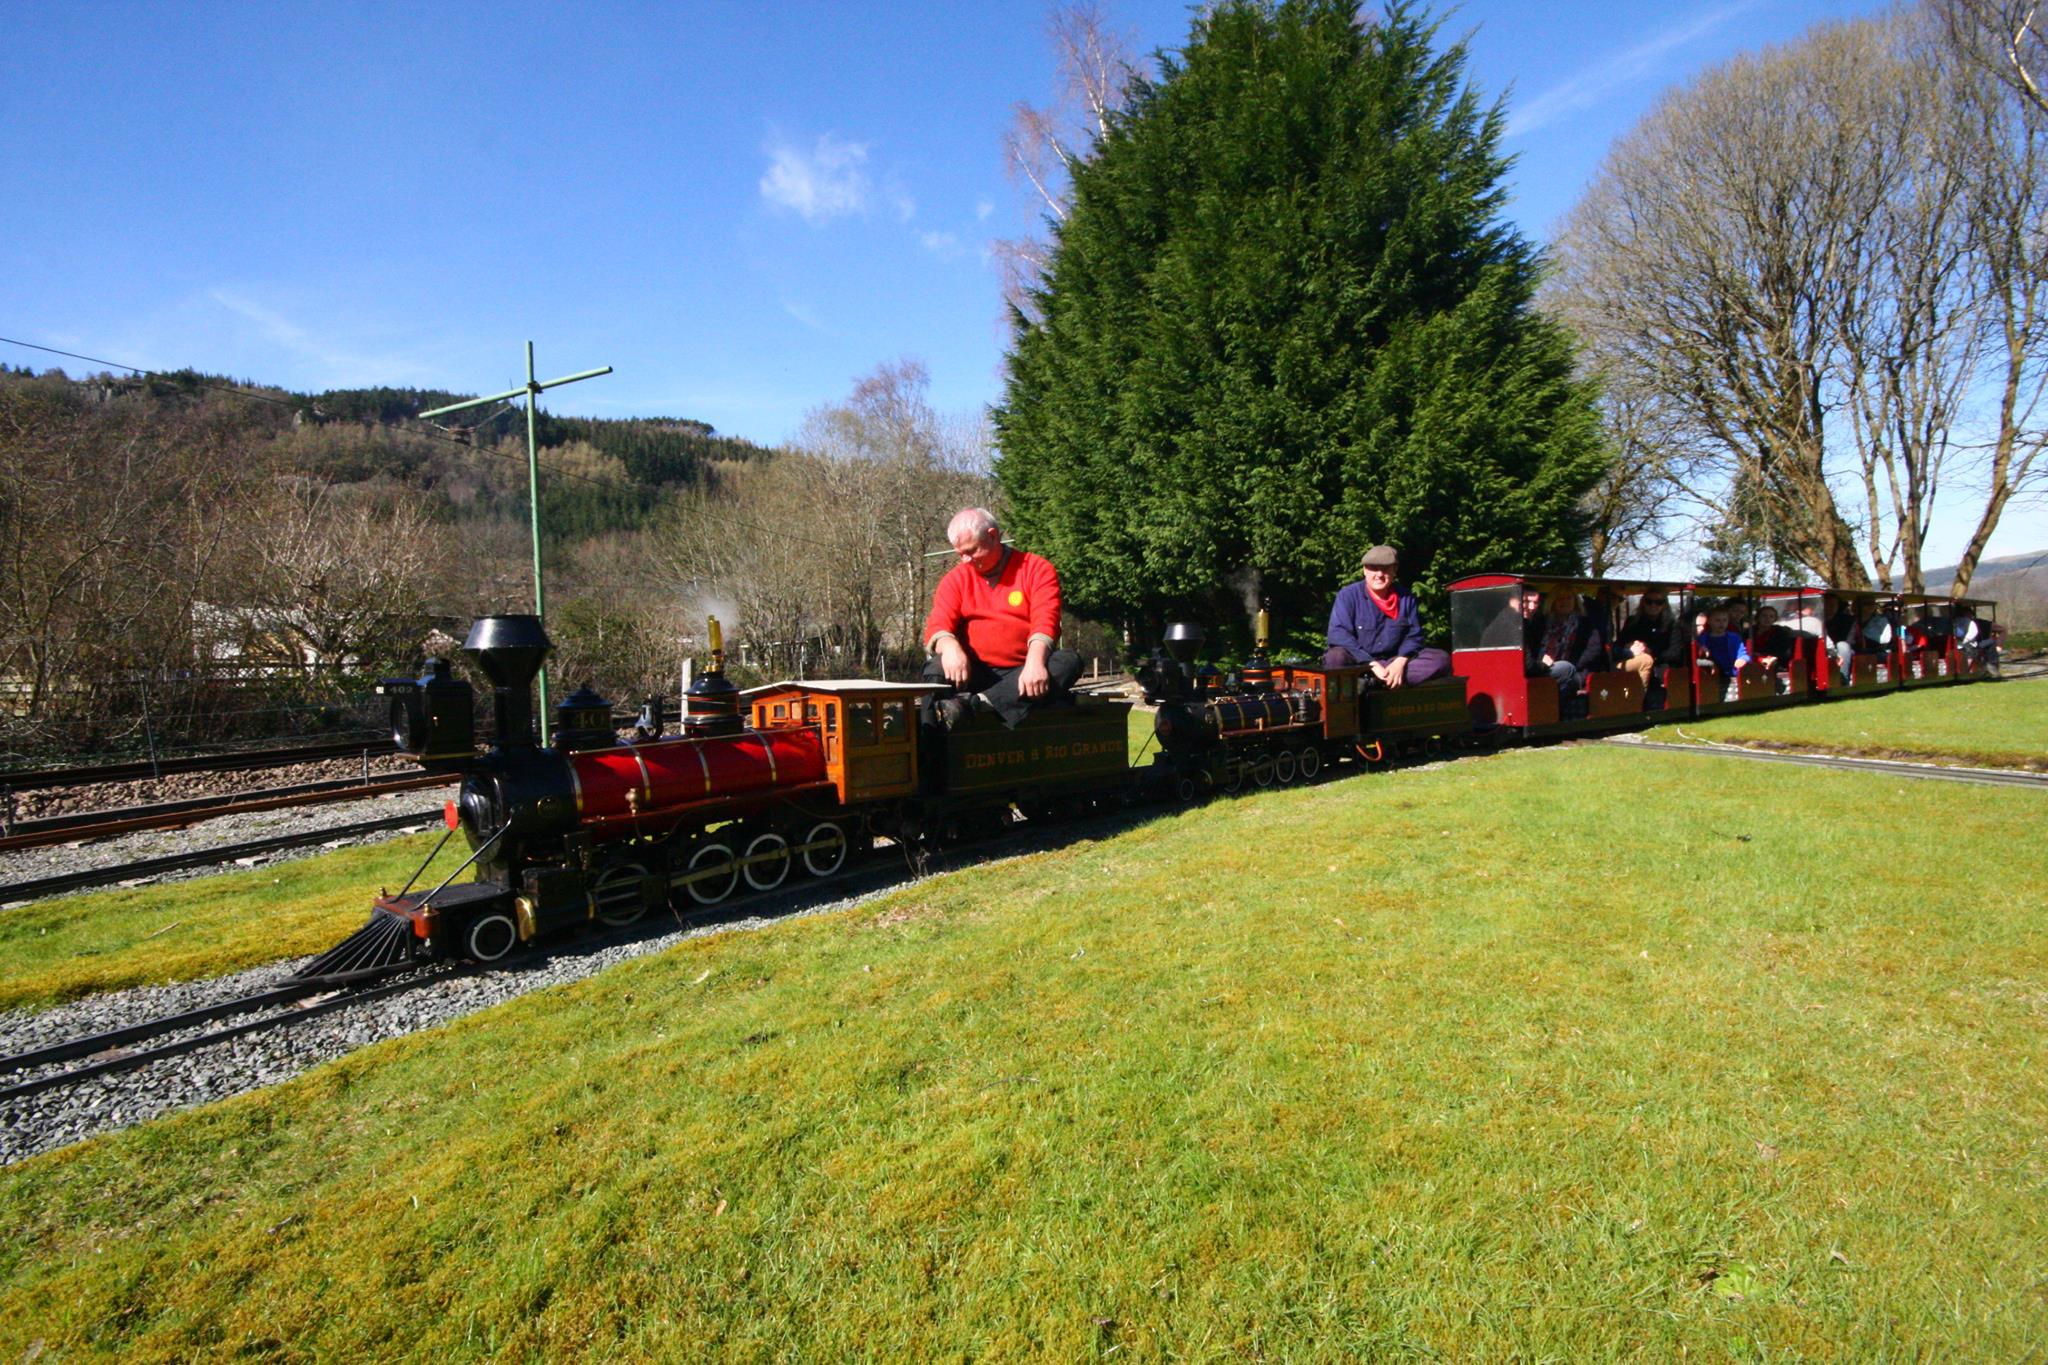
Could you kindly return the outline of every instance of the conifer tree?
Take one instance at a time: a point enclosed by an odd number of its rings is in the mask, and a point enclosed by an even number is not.
[[[1434,591],[1455,576],[1480,569],[1572,570],[1580,559],[1579,502],[1606,462],[1596,417],[1562,331],[1530,309],[1540,258],[1501,216],[1502,116],[1462,84],[1463,48],[1433,51],[1434,27],[1399,6],[1368,26],[1344,0],[1226,0],[1195,22],[1189,43],[1115,115],[1095,155],[1074,165],[1073,212],[1059,227],[1034,322],[1017,313],[996,470],[1011,506],[1006,528],[1056,561],[1074,609],[1149,627],[1180,613],[1240,626],[1249,598],[1269,597],[1297,642],[1320,635],[1331,597],[1372,543],[1395,543],[1428,615],[1443,619]]]

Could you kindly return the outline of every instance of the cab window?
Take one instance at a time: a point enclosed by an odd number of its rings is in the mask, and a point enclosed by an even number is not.
[[[847,702],[846,707],[846,735],[848,743],[855,745],[871,744],[875,741],[874,706],[868,702]]]
[[[881,738],[884,742],[901,740],[907,732],[907,702],[888,702],[881,705]]]

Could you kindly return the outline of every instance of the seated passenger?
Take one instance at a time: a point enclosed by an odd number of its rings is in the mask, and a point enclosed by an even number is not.
[[[1797,637],[1793,631],[1780,623],[1775,609],[1769,606],[1761,606],[1756,613],[1754,630],[1751,639],[1751,654],[1767,672],[1780,673],[1788,671],[1796,656],[1798,645]]]
[[[1556,681],[1559,691],[1562,716],[1569,718],[1579,711],[1585,676],[1596,668],[1605,645],[1598,624],[1580,610],[1577,593],[1567,589],[1557,589],[1550,594],[1548,612],[1543,621],[1538,660],[1548,675]]]
[[[967,713],[970,696],[978,695],[1014,729],[1037,703],[1066,695],[1081,671],[1081,660],[1075,652],[1056,648],[1062,609],[1059,580],[1054,566],[1038,555],[1004,546],[996,521],[986,509],[972,508],[957,512],[947,527],[947,537],[960,562],[940,579],[923,634],[932,657],[923,672],[924,681],[951,684],[954,694],[928,706],[927,717],[951,725]]]
[[[1670,611],[1667,592],[1652,588],[1644,593],[1635,612],[1625,620],[1616,638],[1615,649],[1620,670],[1634,673],[1643,682],[1646,693],[1660,673],[1674,661],[1674,649],[1678,642],[1675,620]]]
[[[1741,665],[1749,661],[1749,652],[1741,637],[1728,629],[1728,611],[1721,606],[1706,612],[1707,624],[1697,641],[1700,651],[1726,679],[1725,700],[1736,697],[1736,675]]]
[[[1779,623],[1776,610],[1769,606],[1760,606],[1755,617],[1755,627],[1751,639],[1751,655],[1770,676],[1781,691],[1788,691],[1790,686],[1790,668],[1797,656],[1798,638],[1792,630]]]
[[[1825,600],[1834,602],[1836,608],[1827,616],[1824,628],[1834,671],[1846,680],[1850,675],[1850,666],[1854,651],[1853,639],[1857,624],[1854,608],[1848,600],[1830,596]]]
[[[1450,658],[1441,648],[1425,647],[1414,595],[1396,582],[1398,563],[1396,550],[1383,544],[1367,551],[1362,560],[1362,580],[1344,585],[1334,602],[1328,626],[1325,668],[1366,665],[1372,679],[1389,688],[1426,682],[1449,671]]]
[[[1525,657],[1525,675],[1532,678],[1547,676],[1548,670],[1541,661],[1541,647],[1544,630],[1543,593],[1525,585],[1519,593],[1519,608],[1523,623],[1523,649]]]

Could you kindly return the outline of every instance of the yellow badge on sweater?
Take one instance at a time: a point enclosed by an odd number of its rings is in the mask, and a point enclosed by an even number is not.
[[[1013,607],[1018,607],[1022,606],[1025,600],[1025,596],[1022,591],[1013,589],[1008,596],[1008,604]]]

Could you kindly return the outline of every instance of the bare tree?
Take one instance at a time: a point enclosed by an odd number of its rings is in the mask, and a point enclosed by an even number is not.
[[[352,500],[322,485],[277,488],[249,524],[253,535],[252,576],[235,606],[247,657],[307,667],[311,675],[338,674],[407,663],[425,627],[425,596],[434,559],[433,527],[411,499]]]
[[[1922,584],[1921,549],[1960,434],[1987,423],[1982,397],[1994,385],[2014,390],[2010,417],[1992,421],[2012,453],[2001,466],[1998,440],[1989,440],[1990,524],[1995,525],[2001,481],[2016,484],[2033,470],[2025,432],[2038,391],[2039,152],[2010,99],[1996,128],[1981,96],[1989,83],[1968,80],[1924,12],[1817,28],[1796,44],[1730,62],[1667,100],[1619,145],[1568,222],[1560,245],[1559,311],[1579,329],[1599,370],[1675,414],[1688,439],[1712,454],[1715,478],[1688,480],[1696,495],[1725,522],[1730,492],[1740,486],[1770,543],[1831,584]]]
[[[837,559],[851,571],[839,587],[844,620],[854,627],[863,658],[879,661],[886,638],[903,648],[917,644],[926,606],[925,551],[937,541],[952,510],[986,496],[986,480],[966,471],[979,460],[980,450],[961,441],[966,429],[943,421],[928,402],[929,375],[922,362],[908,359],[879,368],[857,382],[848,402],[819,408],[808,416],[798,444],[824,458],[822,473],[831,511],[824,523],[824,535],[838,548]]]
[[[12,718],[30,736],[41,736],[49,725],[87,717],[105,732],[120,728],[115,716],[138,678],[190,669],[196,661],[195,615],[198,605],[217,584],[223,537],[252,469],[237,434],[204,409],[154,414],[124,399],[88,400],[59,375],[0,384],[0,677],[9,685]]]
[[[1970,48],[1957,48],[1959,77],[1955,82],[1948,145],[1972,167],[1968,226],[1976,292],[1978,363],[1973,376],[1988,398],[1961,423],[1969,457],[1986,499],[1958,567],[1951,594],[1963,596],[2004,511],[2015,496],[2048,482],[2043,402],[2048,393],[2048,110],[2031,80],[1996,88],[1966,78],[1977,67]],[[2027,5],[2022,27],[2011,29],[2013,60],[2023,73],[2042,53],[2042,36]]]
[[[909,359],[880,366],[857,382],[847,400],[810,412],[794,447],[743,469],[721,491],[700,490],[680,499],[656,540],[665,572],[698,602],[719,606],[750,659],[772,672],[810,668],[822,651],[835,671],[867,674],[916,649],[930,592],[924,552],[941,539],[946,517],[959,506],[987,499],[985,444],[980,424],[945,420],[929,403],[927,371],[921,362]]]
[[[2044,15],[2039,0],[1936,0],[1935,7],[1949,40],[1976,65],[1995,76],[2039,112],[2048,114],[2048,92],[2041,83],[2048,78],[2048,15]]]
[[[1583,505],[1588,531],[1588,571],[1596,577],[1641,564],[1672,539],[1671,524],[1685,519],[1686,473],[1691,464],[1688,451],[1655,395],[1635,392],[1610,379],[1600,400],[1605,426],[1616,456]]]
[[[1070,209],[1071,170],[1108,131],[1114,114],[1124,107],[1141,78],[1132,56],[1130,37],[1115,28],[1101,0],[1069,0],[1053,5],[1045,29],[1055,57],[1057,86],[1053,102],[1042,107],[1019,101],[1001,140],[1004,169],[1013,181],[1027,184],[1053,223],[1064,222]],[[1050,258],[1050,244],[1034,233],[993,243],[1005,301],[1027,316],[1035,315],[1031,297]]]

